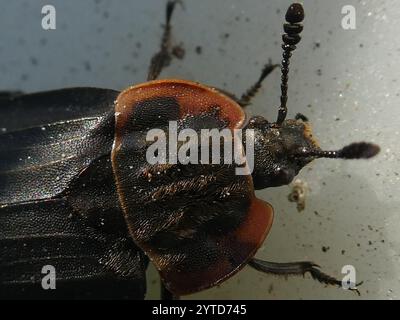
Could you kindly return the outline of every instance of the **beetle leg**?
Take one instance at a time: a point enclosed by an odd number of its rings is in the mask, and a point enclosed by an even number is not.
[[[179,300],[179,296],[176,296],[171,293],[165,286],[161,281],[161,300]]]
[[[269,63],[265,65],[258,80],[243,94],[238,102],[242,107],[245,107],[250,104],[252,99],[257,93],[261,87],[262,83],[267,76],[277,67],[280,65],[276,64],[272,64],[271,61]]]
[[[268,273],[278,275],[303,275],[307,272],[311,274],[312,278],[322,283],[330,285],[335,285],[342,288],[342,281],[335,278],[320,271],[318,265],[312,262],[306,261],[283,263],[269,262],[253,258],[249,261],[248,265],[260,272]],[[357,288],[349,288],[349,290],[355,291],[359,296],[360,294]],[[362,282],[356,284],[356,286],[362,284]]]
[[[160,51],[155,54],[152,58],[148,72],[148,76],[147,79],[148,81],[157,79],[162,70],[169,65],[172,59],[171,52],[171,18],[174,10],[177,3],[183,3],[179,0],[171,0],[167,2],[166,13],[166,22],[164,26],[164,31],[161,43]]]
[[[303,120],[301,121],[306,122],[310,121],[308,119],[308,117],[301,113],[297,113],[295,117],[295,120]]]

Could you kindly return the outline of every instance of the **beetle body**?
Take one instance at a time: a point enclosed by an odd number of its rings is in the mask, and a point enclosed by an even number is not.
[[[306,164],[317,158],[368,158],[380,151],[377,146],[363,142],[350,145],[338,151],[324,151],[320,149],[305,118],[286,119],[287,86],[289,58],[300,38],[304,13],[300,4],[293,4],[287,12],[283,47],[281,104],[277,121],[272,123],[260,116],[247,119],[243,108],[260,87],[262,81],[275,66],[267,66],[256,84],[240,99],[214,88],[190,81],[174,79],[154,80],[171,59],[169,53],[170,17],[177,0],[167,4],[167,21],[160,52],[154,56],[149,72],[150,81],[133,86],[121,92],[106,89],[86,88],[66,89],[35,94],[4,97],[0,101],[0,127],[7,128],[0,136],[0,245],[3,249],[0,262],[0,288],[2,296],[26,296],[28,292],[42,292],[39,265],[53,264],[57,271],[58,289],[51,297],[74,297],[78,298],[111,297],[143,298],[145,293],[145,270],[149,258],[156,267],[166,288],[175,295],[191,294],[222,282],[248,264],[261,271],[280,274],[303,274],[308,271],[321,282],[340,285],[340,281],[321,273],[312,263],[275,264],[252,259],[270,230],[273,219],[273,210],[270,204],[255,197],[254,190],[288,184]],[[200,134],[204,129],[227,130],[233,148],[238,151],[241,163],[210,163],[150,162],[148,156],[149,145],[148,134],[153,128],[167,132],[172,121],[176,124],[177,135],[188,129]],[[249,142],[244,137],[236,139],[235,130],[252,130],[254,150],[254,169],[238,175],[236,169],[250,166],[246,152]],[[175,158],[178,149],[171,153]],[[218,158],[225,159],[223,152]]]

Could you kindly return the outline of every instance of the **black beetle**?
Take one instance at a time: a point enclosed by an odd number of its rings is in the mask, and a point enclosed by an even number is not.
[[[122,92],[95,88],[72,88],[33,94],[5,93],[0,97],[0,126],[8,129],[0,135],[0,242],[1,246],[0,275],[1,296],[7,298],[143,298],[146,290],[145,273],[149,258],[156,266],[164,283],[164,298],[192,293],[219,284],[247,264],[262,272],[282,275],[311,273],[312,277],[323,283],[341,285],[340,281],[323,273],[312,262],[274,263],[255,259],[254,255],[264,240],[272,224],[273,210],[269,204],[255,197],[254,190],[289,184],[305,165],[317,158],[336,158],[349,159],[370,158],[379,152],[379,146],[363,142],[351,144],[337,151],[324,151],[319,148],[305,116],[299,115],[287,121],[287,88],[290,57],[300,40],[304,15],[302,6],[296,3],[289,6],[284,23],[281,98],[277,121],[271,122],[259,116],[246,119],[243,109],[257,92],[266,76],[278,65],[266,64],[257,82],[241,97],[193,82],[173,79],[155,80],[172,59],[170,19],[178,1],[169,1],[166,10],[166,22],[160,50],[152,59],[148,75],[148,82],[131,87]],[[146,133],[153,128],[166,128],[170,121],[177,121],[179,130],[190,128],[198,130],[205,128],[254,129],[254,172],[246,175],[235,175],[236,165],[194,164],[149,164],[146,160]],[[41,285],[42,265],[54,265],[57,272],[57,290],[42,290]]]

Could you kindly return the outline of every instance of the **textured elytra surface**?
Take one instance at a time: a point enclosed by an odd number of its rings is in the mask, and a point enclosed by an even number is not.
[[[7,125],[7,132],[0,133],[0,230],[0,245],[2,249],[0,255],[0,296],[5,299],[74,298],[84,299],[125,298],[142,299],[146,291],[145,274],[147,259],[127,235],[126,227],[118,201],[110,161],[110,153],[114,135],[114,115],[113,104],[116,91],[86,88],[43,93],[1,100],[0,109],[2,125]],[[56,270],[57,290],[44,291],[42,287],[42,267],[49,264]],[[18,123],[15,118],[7,122],[10,115],[22,120]]]
[[[167,287],[177,294],[185,294],[209,287],[221,281],[244,265],[254,253],[264,239],[270,225],[272,214],[269,207],[257,206],[258,213],[251,210],[254,198],[251,176],[236,175],[235,169],[242,164],[210,164],[212,143],[205,162],[202,156],[203,146],[195,145],[199,164],[188,164],[176,163],[170,156],[166,157],[166,164],[150,164],[147,151],[151,142],[145,141],[149,129],[156,128],[164,133],[165,150],[158,150],[156,155],[170,153],[169,149],[174,147],[170,135],[178,137],[181,131],[190,128],[200,137],[202,129],[219,129],[238,128],[243,118],[234,118],[235,114],[240,114],[240,107],[219,93],[195,84],[171,80],[167,82],[151,83],[129,89],[119,96],[116,103],[116,141],[113,148],[112,159],[120,201],[126,217],[130,233],[137,243],[149,256],[160,272]],[[231,147],[241,148],[242,141],[233,140],[231,135]],[[177,132],[170,132],[169,127],[172,121],[176,122]],[[249,219],[260,226],[250,226],[246,224]],[[222,149],[223,140],[218,140],[217,147]],[[242,236],[246,231],[254,234]],[[224,159],[223,151],[219,158]]]
[[[143,297],[146,289],[144,280],[145,260],[137,247],[125,237],[105,233],[88,226],[77,217],[72,217],[72,209],[66,200],[54,200],[43,203],[32,203],[10,206],[0,209],[0,223],[2,231],[0,238],[0,244],[2,248],[0,255],[0,296],[4,299],[21,298],[25,299],[56,298],[76,298],[80,299],[105,298],[132,298],[139,299]],[[42,269],[44,265],[51,265],[56,269],[57,290],[42,290]]]
[[[116,92],[111,90],[91,89],[68,89],[59,91],[22,96],[9,100],[0,101],[0,126],[4,128],[0,136],[0,203],[4,204],[31,201],[53,197],[62,192],[76,176],[95,158],[109,153],[113,140],[113,130],[114,116],[112,112],[113,104]]]

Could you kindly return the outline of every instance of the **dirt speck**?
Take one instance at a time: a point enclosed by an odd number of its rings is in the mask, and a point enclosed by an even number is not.
[[[201,55],[203,51],[203,50],[202,46],[198,45],[200,46],[196,46],[195,51],[198,55]]]
[[[296,179],[293,183],[291,192],[288,196],[288,200],[291,202],[295,202],[297,204],[297,208],[298,212],[304,211],[305,207],[305,203],[308,192],[308,187],[307,183],[299,179]]]
[[[326,252],[331,248],[328,246],[322,246],[321,250],[324,252]]]
[[[86,71],[91,71],[91,65],[89,61],[84,61],[84,67]]]
[[[181,46],[183,45],[177,45],[179,46],[175,46],[172,50],[172,54],[177,58],[181,60],[184,58],[185,54],[185,49]]]
[[[30,61],[33,66],[37,66],[38,64],[38,59],[36,57],[32,57],[31,56]]]

